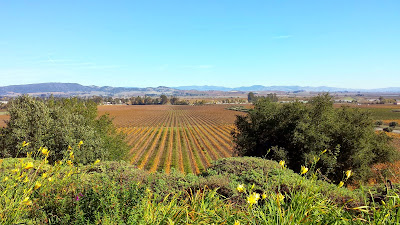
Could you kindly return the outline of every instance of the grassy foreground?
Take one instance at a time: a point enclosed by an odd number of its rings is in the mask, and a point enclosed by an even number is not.
[[[47,164],[47,156],[52,153],[45,149],[41,149],[37,152],[29,154],[27,158],[16,158],[0,159],[0,218],[1,224],[182,224],[396,224],[400,223],[399,197],[397,188],[380,190],[388,193],[381,196],[377,195],[375,190],[364,188],[352,190],[322,181],[317,180],[312,168],[304,168],[299,174],[285,168],[284,162],[277,162],[256,158],[228,158],[217,161],[204,173],[198,176],[192,174],[184,175],[176,171],[167,174],[158,172],[148,173],[123,162],[99,162],[86,166],[74,165],[73,149],[66,151],[64,159],[53,165]]]

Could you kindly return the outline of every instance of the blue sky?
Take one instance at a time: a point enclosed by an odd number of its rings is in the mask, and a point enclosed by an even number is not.
[[[198,85],[212,85],[232,87],[256,85],[277,85],[328,86],[354,88],[400,87],[400,1],[306,1],[235,1],[231,0],[133,1],[42,1],[38,0],[18,1],[0,1],[0,86],[47,82],[72,82],[87,85],[136,87]]]

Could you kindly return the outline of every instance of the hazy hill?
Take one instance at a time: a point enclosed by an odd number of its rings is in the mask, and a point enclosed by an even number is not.
[[[245,86],[233,88],[218,86],[181,86],[172,88],[163,86],[155,87],[138,88],[136,87],[117,87],[105,86],[101,87],[97,86],[86,86],[76,83],[41,83],[37,84],[13,85],[0,87],[0,95],[9,96],[25,94],[38,95],[47,95],[52,94],[60,96],[69,96],[76,95],[85,96],[92,95],[115,96],[155,95],[159,95],[163,94],[181,96],[203,96],[207,95],[212,96],[220,96],[229,95],[233,92],[243,92],[240,94],[245,94],[250,91],[259,92],[273,91],[292,92],[299,92],[303,91],[312,92],[342,92],[346,91],[351,92],[375,92],[400,93],[400,87],[394,87],[374,89],[353,89],[339,88],[324,86],[317,87],[301,86],[268,86],[256,85],[245,87]]]

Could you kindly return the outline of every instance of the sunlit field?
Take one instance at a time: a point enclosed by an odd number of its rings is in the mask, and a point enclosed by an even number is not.
[[[130,152],[130,162],[139,168],[143,168],[150,171],[163,170],[168,173],[173,168],[182,172],[189,173],[198,173],[204,170],[211,165],[211,162],[221,158],[233,156],[233,147],[230,133],[231,133],[236,116],[243,113],[224,109],[227,105],[187,106],[157,105],[143,106],[136,106],[120,105],[118,106],[99,106],[99,114],[109,113],[112,118],[114,118],[114,123],[122,132],[126,133],[128,142],[132,148]]]

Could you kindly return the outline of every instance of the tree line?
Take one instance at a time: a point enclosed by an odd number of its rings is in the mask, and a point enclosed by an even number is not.
[[[248,95],[248,102],[250,103],[254,103],[258,101],[260,99],[268,99],[273,102],[278,102],[278,98],[276,94],[277,93],[270,93],[266,95],[268,96],[256,96],[255,93],[251,92],[249,92]]]

